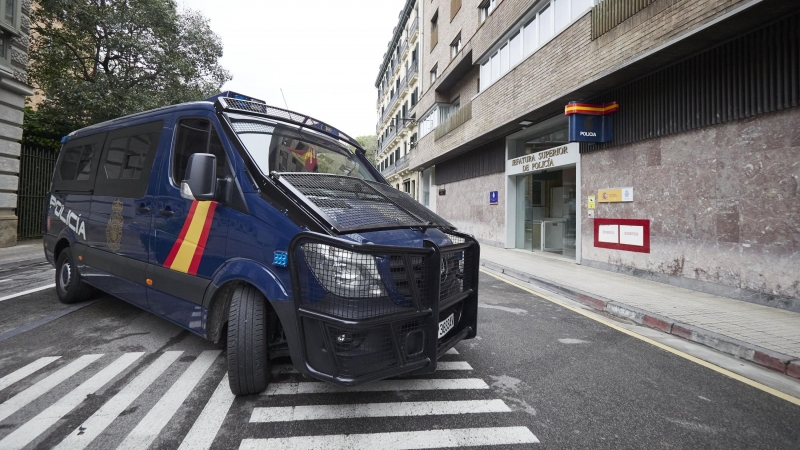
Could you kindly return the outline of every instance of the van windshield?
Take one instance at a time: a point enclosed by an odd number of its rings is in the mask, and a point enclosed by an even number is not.
[[[272,171],[281,172],[320,173],[349,176],[371,181],[376,181],[368,169],[356,157],[351,151],[333,141],[283,125],[252,120],[232,119],[233,128],[262,172],[266,175]]]

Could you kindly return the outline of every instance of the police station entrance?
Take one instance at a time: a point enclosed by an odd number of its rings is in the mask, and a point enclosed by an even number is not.
[[[579,262],[580,249],[580,224],[578,218],[580,207],[579,152],[578,143],[568,143],[567,124],[562,116],[511,136],[507,140],[507,160],[506,164],[507,188],[506,222],[507,226],[506,247],[558,255]]]

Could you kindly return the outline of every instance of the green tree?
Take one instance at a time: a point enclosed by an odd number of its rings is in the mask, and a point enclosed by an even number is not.
[[[377,135],[365,135],[363,136],[356,137],[356,141],[366,150],[366,155],[370,162],[374,165],[376,165],[376,161],[377,139]]]
[[[40,0],[31,12],[31,28],[34,39],[30,48],[29,83],[44,95],[44,100],[36,109],[28,108],[25,116],[24,141],[42,144],[75,129],[125,115],[177,103],[202,99],[215,94],[232,76],[218,63],[223,51],[221,40],[210,28],[207,19],[199,13],[188,10],[179,11],[174,0]]]

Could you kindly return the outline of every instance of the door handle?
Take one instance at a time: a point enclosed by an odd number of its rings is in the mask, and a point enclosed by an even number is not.
[[[170,217],[174,215],[174,212],[170,209],[161,209],[160,211],[159,209],[159,214],[163,216]]]
[[[140,213],[145,214],[150,213],[150,208],[146,206],[143,204],[142,204],[136,208],[136,211]]]

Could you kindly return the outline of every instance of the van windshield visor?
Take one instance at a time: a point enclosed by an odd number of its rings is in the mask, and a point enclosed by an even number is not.
[[[316,173],[346,176],[371,181],[376,181],[366,166],[348,149],[334,141],[310,131],[300,131],[299,129],[283,125],[253,120],[231,119],[232,126],[254,161],[265,175],[271,172],[294,173]]]

